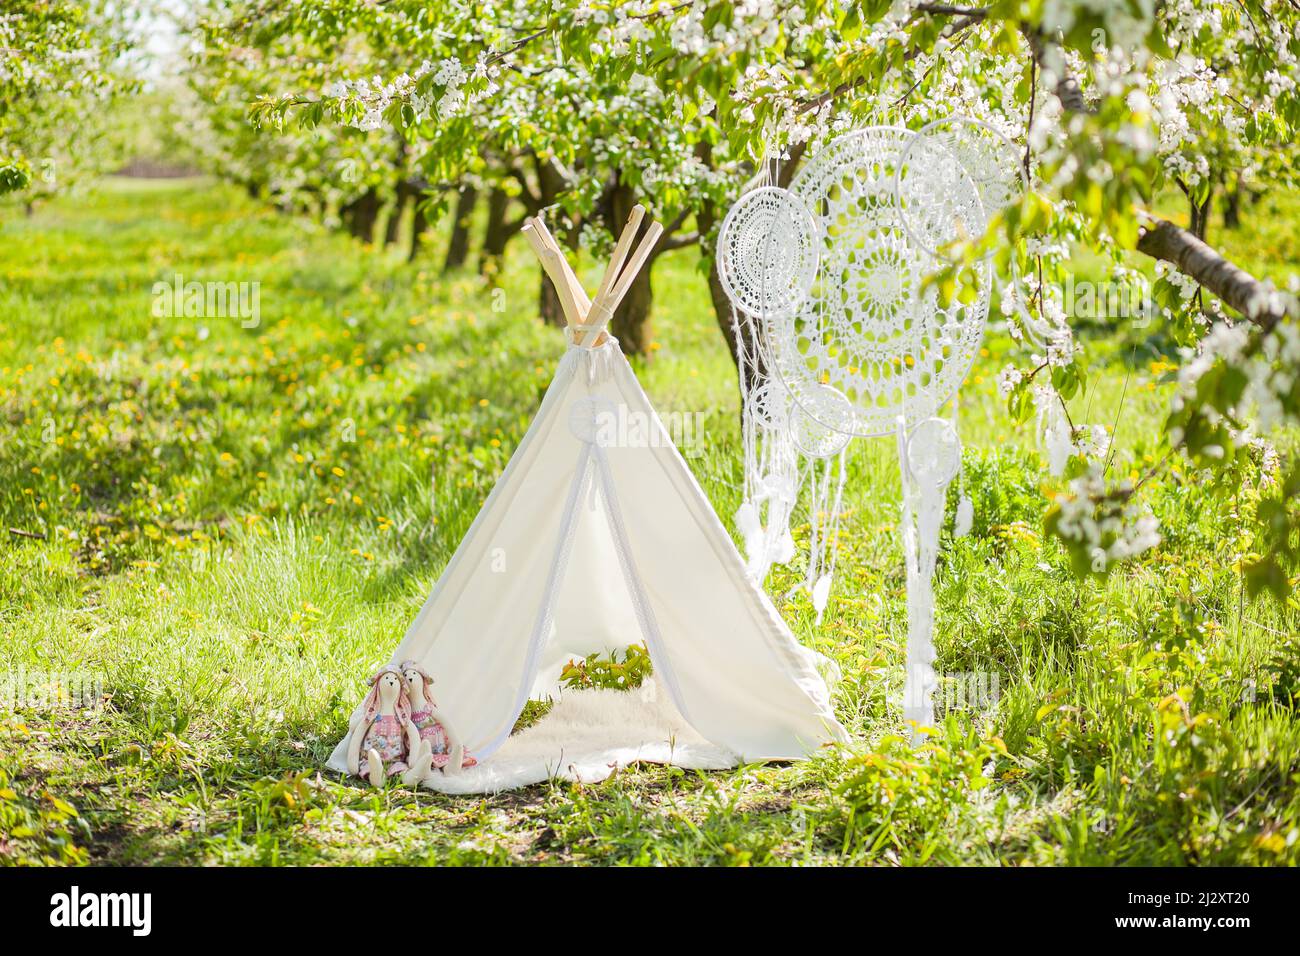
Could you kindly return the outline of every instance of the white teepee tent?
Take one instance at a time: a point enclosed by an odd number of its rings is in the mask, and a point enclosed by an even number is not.
[[[462,792],[498,790],[558,775],[591,779],[635,758],[693,766],[725,766],[751,760],[800,758],[825,742],[848,739],[833,714],[819,656],[799,645],[765,594],[753,584],[733,543],[660,421],[605,324],[662,231],[653,223],[628,261],[644,212],[638,206],[619,241],[596,298],[590,302],[543,223],[534,219],[524,230],[558,290],[568,318],[571,341],[533,423],[391,660],[418,660],[435,680],[433,692],[441,709],[480,764],[455,775],[434,774],[425,786]],[[524,733],[540,743],[540,752],[512,753],[509,735],[528,698],[553,692],[561,666],[571,658],[643,642],[651,654],[662,719],[610,719],[609,731],[588,725],[602,712],[585,701],[581,743],[546,734],[539,725]],[[328,762],[332,769],[345,769],[342,743]]]

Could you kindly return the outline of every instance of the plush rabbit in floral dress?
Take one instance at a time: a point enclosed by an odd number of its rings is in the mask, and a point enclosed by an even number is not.
[[[420,759],[421,743],[418,730],[412,721],[410,701],[401,669],[391,664],[379,670],[369,681],[371,688],[358,717],[353,723],[347,753],[347,766],[351,774],[367,778],[375,786],[382,786],[390,775],[401,774],[408,785],[415,785],[428,774],[430,762]]]
[[[430,758],[430,764],[448,774],[458,773],[462,768],[476,765],[476,759],[466,752],[462,742],[452,729],[445,716],[437,707],[431,693],[432,679],[418,662],[408,660],[401,665],[406,690],[411,706],[411,719],[418,730],[420,741],[420,758]]]

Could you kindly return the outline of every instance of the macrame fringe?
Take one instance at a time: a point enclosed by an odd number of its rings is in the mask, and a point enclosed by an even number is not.
[[[757,325],[733,308],[731,329],[736,343],[742,407],[743,499],[734,518],[743,543],[749,576],[761,586],[774,564],[787,564],[797,553],[790,525],[801,498],[807,500],[810,535],[807,571],[799,587],[809,592],[819,626],[827,606],[835,572],[843,494],[847,475],[847,455],[844,449],[826,459],[801,452],[792,435],[791,422],[795,410],[783,386],[773,378],[758,375],[762,357],[761,332]]]

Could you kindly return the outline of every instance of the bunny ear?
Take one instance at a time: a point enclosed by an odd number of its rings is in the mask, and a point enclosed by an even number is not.
[[[377,682],[378,674],[377,674],[369,680],[371,689],[364,700],[365,724],[367,727],[374,721],[379,709],[379,687]]]

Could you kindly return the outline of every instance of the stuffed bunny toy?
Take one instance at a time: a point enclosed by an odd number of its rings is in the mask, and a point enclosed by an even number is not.
[[[434,701],[431,691],[433,680],[418,662],[407,660],[401,666],[411,710],[411,720],[417,729],[420,740],[418,752],[421,760],[428,759],[430,767],[435,767],[447,774],[456,774],[464,767],[474,766],[478,761],[466,752],[462,742]]]
[[[430,761],[418,760],[421,743],[418,730],[411,718],[411,705],[401,668],[391,664],[380,669],[369,681],[371,688],[360,713],[352,725],[347,753],[347,764],[350,774],[367,778],[375,786],[382,786],[391,775],[400,774],[408,785],[416,784],[429,773]]]

